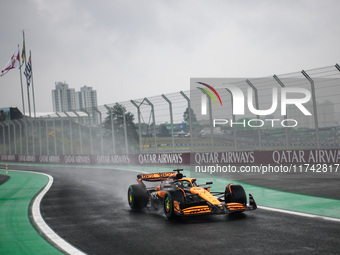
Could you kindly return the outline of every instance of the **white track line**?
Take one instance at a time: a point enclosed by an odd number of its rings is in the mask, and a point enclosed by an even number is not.
[[[41,174],[47,176],[49,179],[48,183],[44,188],[36,197],[34,200],[32,207],[32,216],[34,221],[38,227],[41,232],[53,243],[63,251],[69,254],[81,255],[85,255],[85,253],[84,253],[73,246],[67,242],[55,233],[46,223],[42,217],[40,210],[40,205],[41,201],[44,196],[48,191],[52,185],[53,181],[53,177],[47,174],[43,173],[34,172],[28,171],[21,171],[24,172],[29,172],[37,174]]]
[[[329,221],[340,222],[340,218],[336,218],[324,216],[313,214],[306,213],[294,211],[287,210],[274,208],[263,206],[258,206],[258,208],[271,211],[283,213],[288,214],[305,217],[317,219],[320,219]]]

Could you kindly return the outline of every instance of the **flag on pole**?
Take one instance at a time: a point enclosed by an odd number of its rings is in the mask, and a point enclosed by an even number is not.
[[[32,75],[31,60],[31,56],[30,56],[25,68],[24,73],[24,75],[26,76],[27,82],[28,87],[30,84],[31,79]]]
[[[15,53],[14,53],[9,61],[6,65],[2,70],[0,74],[0,76],[2,76],[8,72],[10,70],[14,68],[19,68],[20,64],[20,60],[19,47]]]
[[[23,39],[23,44],[21,57],[22,59],[22,63],[20,67],[24,64],[25,60],[25,39]]]

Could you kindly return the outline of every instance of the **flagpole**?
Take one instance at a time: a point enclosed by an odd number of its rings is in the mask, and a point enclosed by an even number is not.
[[[31,116],[31,110],[30,101],[29,88],[29,84],[26,76],[27,93],[28,99],[29,116],[30,118]],[[26,50],[24,47],[25,61],[25,68],[26,66],[26,61],[27,63],[26,58]],[[25,37],[24,30],[22,31],[23,33],[23,39],[25,43]]]
[[[36,114],[35,101],[34,89],[33,76],[33,66],[32,68],[33,64],[32,64],[31,49],[30,51],[30,61],[29,59],[31,66],[31,78],[32,90],[33,102],[34,118],[36,118]]]
[[[21,90],[22,100],[23,114],[25,117],[25,111],[24,96],[23,89],[22,78],[22,74],[21,69],[22,65],[21,64],[19,69],[20,73],[20,78]],[[18,46],[19,48],[19,45]]]

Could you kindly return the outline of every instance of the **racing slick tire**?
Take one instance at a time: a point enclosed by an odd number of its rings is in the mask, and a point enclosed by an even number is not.
[[[130,185],[128,189],[128,202],[131,209],[136,210],[144,209],[147,205],[149,201],[149,195],[145,185],[141,184],[137,184],[133,185]]]
[[[165,194],[164,201],[164,213],[168,220],[172,220],[179,217],[179,215],[175,213],[175,207],[174,203],[176,200],[179,204],[181,208],[182,207],[185,205],[185,200],[184,196],[182,192],[178,190],[174,190],[176,191],[169,191]]]
[[[227,185],[225,191],[225,203],[240,203],[246,206],[247,200],[246,192],[245,191],[241,185],[236,185],[231,183]]]

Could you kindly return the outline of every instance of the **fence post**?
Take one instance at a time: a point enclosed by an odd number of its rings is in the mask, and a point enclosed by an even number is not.
[[[93,108],[99,115],[99,119],[100,129],[100,133],[101,149],[101,154],[104,154],[103,138],[103,134],[102,119],[102,115],[100,111],[95,107]]]
[[[62,154],[65,155],[65,151],[64,138],[64,131],[63,118],[64,117],[60,116],[61,115],[57,113],[59,112],[54,113],[58,116],[61,121],[61,126],[62,140],[61,138],[62,142]]]
[[[191,104],[190,100],[186,94],[182,91],[180,91],[180,94],[186,99],[188,104],[189,118],[190,135],[190,152],[193,152],[193,140],[192,123],[191,108]]]
[[[132,100],[129,101],[137,108],[138,118],[139,135],[140,149],[140,153],[144,152],[143,151],[142,142],[141,125],[141,120],[140,105],[136,105],[138,104],[134,101]]]
[[[9,122],[5,124],[8,126],[8,138],[9,150],[9,154],[12,154],[11,137],[10,128],[10,123]]]
[[[317,145],[317,149],[320,149],[319,131],[318,122],[318,118],[316,102],[316,97],[315,90],[314,81],[303,69],[301,72],[310,83],[311,84],[312,100],[313,107],[314,121],[315,128],[316,134]]]
[[[108,110],[108,111],[110,115],[111,124],[112,140],[112,144],[113,154],[116,154],[115,139],[114,131],[114,127],[113,116],[111,108],[106,105],[103,106]]]
[[[211,97],[207,95],[208,94],[204,91],[201,92],[203,92],[202,97],[204,97],[208,98],[209,106],[209,115],[210,129],[210,133],[211,147],[211,151],[214,152],[214,128],[213,123],[212,112]]]
[[[124,131],[125,147],[125,151],[128,155],[129,151],[128,146],[127,131],[126,120],[125,114],[125,110],[122,107],[121,108],[119,104],[116,105],[122,110],[123,116],[123,121]]]
[[[54,132],[53,130],[54,134],[54,147],[55,155],[59,154],[57,152],[57,142],[56,137],[57,135],[55,123],[55,119],[54,117],[52,121],[53,123],[53,128]],[[48,116],[51,118],[49,115]]]
[[[25,118],[23,119],[23,123],[25,126],[25,130],[26,146],[26,155],[30,154],[29,153],[28,137],[28,129],[27,118]]]
[[[45,121],[45,125],[46,133],[45,131],[46,141],[46,148],[47,146],[46,151],[47,155],[49,155],[49,142],[48,137],[49,139],[48,134],[48,120],[46,117]]]
[[[174,134],[173,116],[172,106],[172,102],[163,94],[162,93],[162,97],[167,101],[169,105],[170,117],[171,129],[172,145],[172,151],[175,152]]]
[[[211,142],[211,151],[214,152],[214,129],[213,124],[212,111],[211,98],[209,95],[208,99],[209,103],[209,114],[210,128],[211,136],[210,134]]]
[[[5,129],[3,124],[2,123],[1,121],[0,124],[2,126],[3,134],[3,145],[4,153],[5,155],[7,151],[5,137]]]
[[[249,86],[253,89],[255,96],[255,104],[258,111],[259,109],[259,105],[257,89],[248,79],[246,81]],[[262,149],[262,145],[261,130],[259,126],[258,131],[258,139],[260,151]],[[257,115],[257,119],[260,119],[260,117],[261,116]]]
[[[18,123],[20,130],[19,128],[20,132],[20,137],[19,135],[20,141],[20,154],[22,154],[22,146],[23,148],[22,143],[22,128],[21,124],[19,120],[12,120],[17,123]]]
[[[35,138],[34,140],[35,136],[34,132],[35,126],[34,128],[34,123],[31,119],[27,119],[31,125],[32,133],[31,131],[32,137],[32,155],[35,155]]]
[[[8,121],[10,122],[8,123],[13,125],[13,129],[14,133],[13,131],[14,135],[14,154],[17,154],[17,147],[16,142],[17,144],[16,135],[16,128],[15,124],[11,121]]]
[[[41,122],[42,121],[38,120],[39,134],[39,155],[42,155],[42,137],[41,134],[42,136],[41,131]]]
[[[336,64],[335,66],[340,73],[340,68],[339,64]]]
[[[156,154],[158,151],[158,146],[157,141],[156,126],[155,115],[154,110],[154,106],[145,96],[144,100],[151,106],[151,110],[153,122],[154,136],[154,140],[155,144]]]
[[[232,119],[234,124],[236,122],[236,118],[234,114],[233,103],[233,95],[231,91],[227,88],[225,88],[230,95],[231,97],[231,103]],[[234,143],[234,147],[236,151],[238,149],[237,138],[237,131],[235,125],[233,125],[233,129]]]
[[[69,122],[70,138],[70,146],[71,154],[73,154],[73,141],[72,126],[72,120],[70,116],[68,115],[66,111],[64,111],[64,114],[69,118]]]
[[[289,140],[288,133],[288,129],[289,128],[285,127],[286,143],[286,149],[290,148],[289,147]],[[283,89],[285,86],[281,80],[274,74],[273,78],[274,78]],[[284,118],[286,121],[287,117],[287,111],[285,116],[284,114]]]
[[[80,143],[79,141],[80,150],[80,154],[83,154],[82,141],[81,125],[80,120],[80,116],[77,112],[73,110],[72,112],[78,117],[78,121],[79,135],[79,139]]]
[[[90,151],[92,155],[93,153],[93,145],[92,132],[91,117],[90,113],[88,112],[84,109],[82,111],[88,115],[88,121],[90,137]]]

